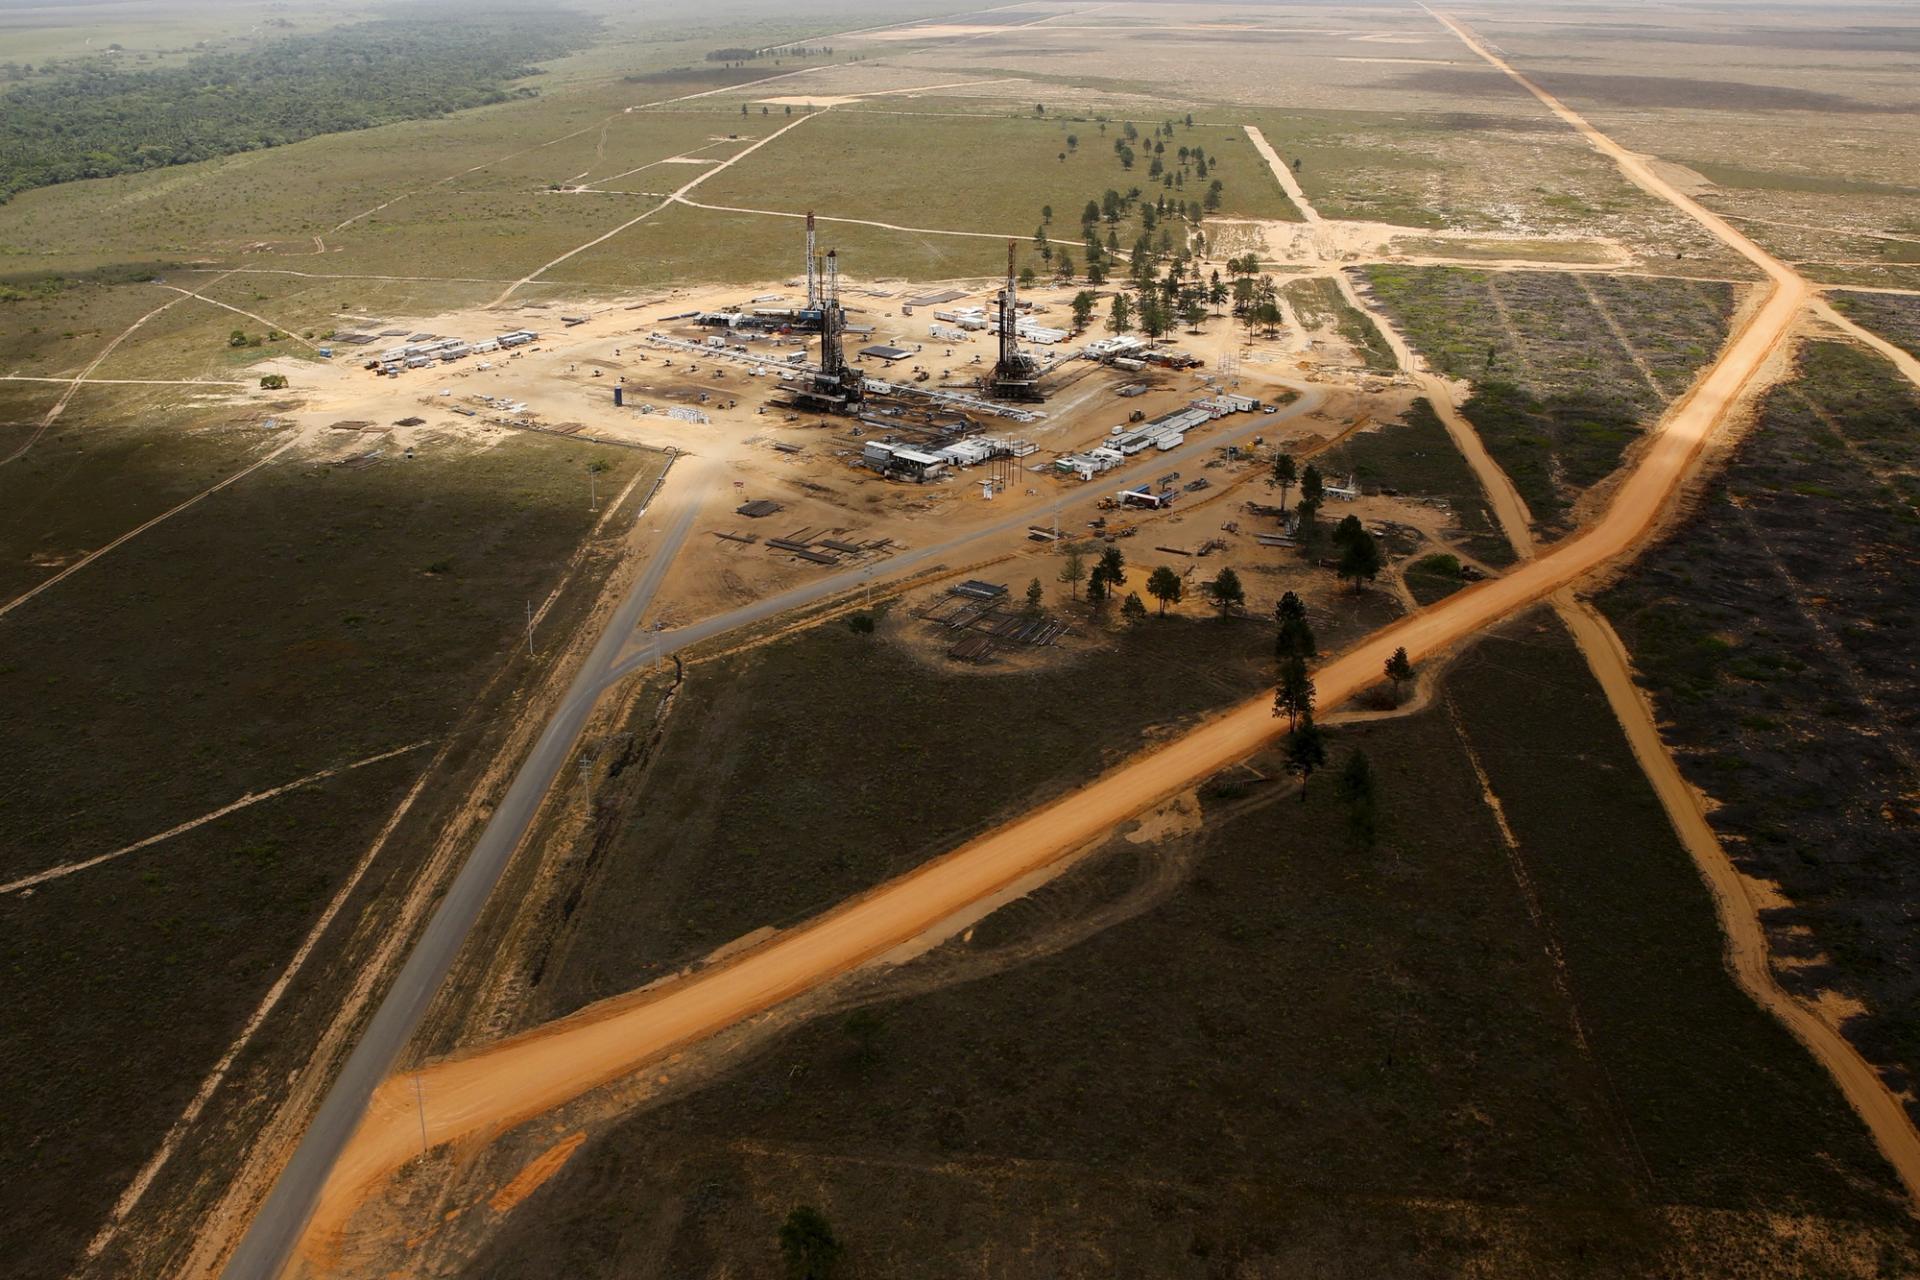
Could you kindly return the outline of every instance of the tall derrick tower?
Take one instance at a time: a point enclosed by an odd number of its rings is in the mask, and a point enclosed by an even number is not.
[[[998,359],[987,381],[987,392],[997,398],[1032,402],[1043,399],[1037,387],[1040,372],[1038,361],[1020,350],[1018,339],[1018,305],[1015,267],[1016,243],[1008,241],[1007,270],[1003,288],[996,300],[998,332]]]

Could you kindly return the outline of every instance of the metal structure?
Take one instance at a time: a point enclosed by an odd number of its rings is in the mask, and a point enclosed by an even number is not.
[[[836,250],[829,250],[825,257],[824,270],[815,270],[819,280],[818,310],[820,318],[821,353],[817,372],[812,372],[803,378],[780,384],[798,407],[819,412],[846,413],[854,411],[864,397],[866,389],[864,378],[846,362],[842,340],[845,324],[845,315],[840,303]]]
[[[810,312],[817,310],[820,306],[819,281],[816,245],[815,216],[811,210],[806,215],[805,252],[807,292],[806,310]]]
[[[999,352],[997,361],[987,381],[987,392],[995,398],[1037,403],[1043,398],[1037,386],[1041,371],[1037,361],[1020,350],[1018,339],[1018,306],[1015,269],[1016,243],[1010,240],[1008,244],[1007,271],[1003,289],[997,297]]]

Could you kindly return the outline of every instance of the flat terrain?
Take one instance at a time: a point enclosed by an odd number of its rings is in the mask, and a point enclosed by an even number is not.
[[[513,1019],[528,1027],[647,984],[765,926],[784,928],[915,866],[1207,713],[1255,693],[1272,678],[1271,628],[1257,619],[1155,619],[1129,626],[1067,602],[1077,632],[1052,651],[1018,654],[979,670],[953,664],[943,654],[952,642],[902,604],[887,611],[875,635],[861,635],[834,621],[769,646],[690,667],[660,733],[658,692],[642,694],[617,732],[596,750],[589,819],[559,858],[537,925],[528,928],[526,911],[510,913],[522,935],[509,965],[526,991]],[[1333,591],[1302,568],[1292,582],[1315,595],[1314,622],[1329,646],[1372,629],[1398,611],[1388,596]],[[473,955],[482,968],[502,967],[484,944]]]
[[[1784,983],[1825,1011],[1902,1092],[1909,1092],[1920,1068],[1913,942],[1901,904],[1913,900],[1914,665],[1905,636],[1914,625],[1920,397],[1879,358],[1848,345],[1818,341],[1803,348],[1796,379],[1770,393],[1754,426],[1702,497],[1696,514],[1600,601],[1630,646],[1690,780],[1713,800],[1712,819],[1744,872],[1763,885],[1767,925]]]
[[[1724,341],[1736,294],[1726,283],[1589,274],[1379,266],[1365,271],[1366,286],[1433,370],[1473,386],[1462,408],[1545,531],[1558,533],[1571,527],[1572,507],[1582,492],[1612,472],[1635,441],[1690,384]]]
[[[1282,783],[1201,792],[1167,834],[1120,838],[1094,861],[866,991],[881,1029],[869,1034],[840,1009],[781,1039],[697,1093],[675,1096],[595,1137],[508,1219],[466,1274],[538,1271],[776,1275],[775,1226],[794,1203],[821,1205],[849,1250],[849,1274],[933,1275],[983,1268],[1002,1275],[1104,1275],[1116,1253],[1175,1276],[1351,1264],[1393,1274],[1714,1275],[1867,1275],[1911,1265],[1914,1243],[1876,1162],[1816,1069],[1790,1061],[1785,1035],[1732,989],[1719,967],[1708,901],[1565,634],[1537,620],[1483,644],[1447,680],[1441,704],[1415,717],[1338,733],[1336,757],[1358,747],[1373,757],[1384,804],[1379,846],[1352,848],[1335,788],[1316,777],[1302,806]],[[1589,781],[1571,810],[1550,761],[1581,758]],[[1631,978],[1650,960],[1686,979],[1649,988]],[[1753,1234],[1766,1211],[1788,1213],[1792,1239]],[[1506,847],[1481,787],[1499,797],[1518,846]]]
[[[215,1275],[452,876],[481,838],[507,870],[404,1062],[443,1097],[382,1085],[361,1134],[396,1176],[353,1208],[339,1273],[775,1275],[786,1213],[816,1203],[849,1249],[842,1275],[1876,1276],[1920,1272],[1914,1169],[1823,1040],[1797,1043],[1726,966],[1711,900],[1648,779],[1673,781],[1646,723],[1544,612],[1477,634],[1649,537],[1675,492],[1691,505],[1600,600],[1764,919],[1780,981],[1862,1050],[1909,1108],[1920,1063],[1911,854],[1916,375],[1841,340],[1846,320],[1920,353],[1920,110],[1911,15],[1862,6],[1500,8],[1040,0],[995,7],[568,2],[547,18],[111,2],[1,12],[0,102],[14,101],[0,228],[0,953],[12,982],[0,1049],[15,1101],[0,1129],[15,1244],[0,1274]],[[808,210],[846,285],[867,373],[966,394],[993,358],[993,334],[935,333],[922,293],[989,302],[1013,239],[1037,322],[1086,327],[1051,347],[1042,417],[873,402],[864,421],[799,412],[774,388],[804,339],[766,334],[716,353],[696,312],[796,303]],[[1356,709],[1300,803],[1273,749],[1274,601],[1294,589],[1309,601],[1324,699]],[[1071,634],[973,666],[918,612],[968,576],[1040,591]],[[1288,546],[1266,473],[1280,450],[1359,490],[1320,518],[1358,517],[1385,557],[1368,590],[1340,586],[1329,545]],[[875,438],[937,444],[960,419],[1021,444],[1019,463],[913,486],[854,465]],[[1054,459],[1225,389],[1283,408],[1224,417],[1083,484]],[[400,34],[356,75],[296,57],[302,79],[168,123],[188,77],[352,46],[385,21]],[[1095,554],[1124,549],[1130,593],[1168,566],[1186,596],[1166,619],[1096,615],[1060,577],[1069,543]],[[1071,361],[1151,291],[1169,299],[1191,370]],[[521,325],[537,342],[384,378],[363,362],[410,333],[483,338]],[[529,750],[602,631],[626,684],[585,680],[585,736]],[[1359,839],[1334,774],[1361,747],[1379,775],[1378,841]],[[568,760],[538,811],[501,799],[525,759]],[[1372,683],[1404,640],[1427,680],[1410,708]],[[1224,565],[1243,578],[1246,615],[1216,620],[1200,586]],[[1496,53],[1606,133],[1586,136],[1498,67]],[[1171,512],[1118,510],[1121,477],[1180,495]],[[486,1064],[520,1045],[553,1055],[502,1087]],[[1092,839],[1099,850],[1051,881],[1040,857]],[[1175,783],[1194,787],[1115,834],[1111,822]],[[1745,425],[1728,407],[1790,365]],[[1232,301],[1248,276],[1279,322]]]
[[[492,443],[418,440],[412,461],[392,446],[370,465],[336,465],[380,448],[381,433],[317,432],[328,440],[284,455],[7,614],[0,696],[21,712],[0,725],[0,749],[13,764],[0,804],[7,882],[123,849],[240,800],[330,769],[341,772],[97,866],[0,897],[13,1008],[0,1049],[14,1091],[6,1122],[6,1177],[22,1232],[21,1275],[63,1270],[214,1065],[405,795],[445,747],[457,763],[490,733],[509,693],[541,667],[515,657],[528,597],[541,602],[559,583],[570,555],[590,534],[584,465],[600,460],[610,491],[663,462],[655,455],[522,437]],[[83,405],[91,431],[59,433],[0,476],[10,487],[8,600],[64,562],[279,443],[256,420],[156,432],[144,414],[125,424]],[[430,844],[426,830],[409,828],[409,840],[376,864],[360,908],[391,910]],[[312,1001],[286,1009],[267,1042],[295,1046],[330,1010]],[[248,1095],[226,1100],[230,1121],[277,1097],[270,1077],[248,1076]],[[580,617],[604,560],[551,621]],[[457,788],[431,793],[441,815],[464,798]],[[245,1141],[239,1124],[220,1141]]]

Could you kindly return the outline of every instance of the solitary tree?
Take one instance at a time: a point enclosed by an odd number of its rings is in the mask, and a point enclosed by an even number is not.
[[[1130,300],[1124,292],[1116,292],[1113,297],[1110,314],[1107,323],[1107,329],[1116,334],[1122,334],[1131,330],[1133,326]]]
[[[1237,573],[1230,567],[1223,567],[1212,581],[1206,584],[1205,591],[1214,606],[1219,609],[1223,617],[1242,608],[1245,603],[1245,593]]]
[[[1347,540],[1338,565],[1338,574],[1344,580],[1350,580],[1357,594],[1363,582],[1371,583],[1385,564],[1377,542],[1372,534],[1361,528]]]
[[[1284,594],[1276,608],[1278,627],[1275,640],[1276,660],[1284,662],[1292,656],[1307,660],[1317,655],[1317,647],[1315,637],[1307,619],[1304,605],[1296,594],[1290,591]]]
[[[842,1251],[825,1216],[812,1206],[803,1205],[792,1210],[779,1232],[779,1242],[789,1280],[831,1280]]]
[[[1110,582],[1104,567],[1096,566],[1091,572],[1088,582],[1088,600],[1097,609],[1103,609],[1111,594]]]
[[[1298,473],[1295,461],[1291,454],[1283,452],[1277,454],[1272,465],[1270,483],[1281,490],[1280,508],[1284,515],[1288,494],[1298,479]]]
[[[1084,330],[1089,322],[1097,301],[1097,295],[1092,290],[1083,290],[1076,294],[1071,304],[1074,328],[1076,332]]]
[[[1302,804],[1306,801],[1306,786],[1311,774],[1326,764],[1327,752],[1324,736],[1314,722],[1311,711],[1307,711],[1291,731],[1285,743],[1287,771],[1300,778]]]
[[[1384,665],[1385,674],[1392,683],[1396,706],[1399,702],[1401,685],[1415,677],[1415,671],[1404,647],[1399,647],[1386,661]]]
[[[1180,602],[1183,594],[1183,584],[1181,576],[1168,566],[1159,566],[1154,569],[1147,580],[1147,590],[1159,601],[1159,614],[1164,617],[1168,604]]]
[[[855,1045],[858,1061],[863,1070],[872,1066],[879,1056],[881,1040],[886,1030],[886,1019],[877,1011],[869,1007],[861,1007],[848,1016],[843,1025],[844,1030]]]
[[[1121,609],[1122,615],[1131,621],[1137,621],[1146,617],[1147,611],[1143,602],[1137,593],[1129,592],[1122,604]]]
[[[1282,662],[1274,703],[1274,715],[1288,718],[1290,731],[1296,728],[1301,718],[1311,714],[1315,697],[1315,687],[1304,659],[1298,655],[1291,655]]]
[[[1362,850],[1372,848],[1377,834],[1377,809],[1374,777],[1368,758],[1362,749],[1356,748],[1347,758],[1336,781],[1336,792],[1347,808],[1348,828],[1355,847]]]
[[[1065,562],[1058,576],[1060,581],[1069,585],[1072,598],[1077,600],[1080,584],[1087,576],[1084,554],[1079,547],[1070,547],[1067,552]]]
[[[1031,613],[1039,613],[1044,599],[1044,590],[1039,579],[1036,577],[1031,580],[1026,592],[1027,609]]]
[[[1099,562],[1101,571],[1105,574],[1109,587],[1123,586],[1126,581],[1124,566],[1124,554],[1118,546],[1110,545],[1103,549]]]
[[[1303,549],[1310,555],[1316,549],[1322,533],[1318,520],[1321,504],[1321,498],[1305,496],[1303,483],[1303,495],[1295,509],[1295,534]],[[1310,466],[1307,473],[1313,473]]]
[[[1332,541],[1336,546],[1344,548],[1356,541],[1365,533],[1364,527],[1357,516],[1349,514],[1340,521],[1333,532]]]
[[[1309,463],[1305,468],[1300,481],[1302,501],[1322,501],[1324,494],[1324,480],[1316,465]]]

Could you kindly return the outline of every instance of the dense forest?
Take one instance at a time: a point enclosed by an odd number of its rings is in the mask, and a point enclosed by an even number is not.
[[[585,45],[598,21],[582,15],[544,8],[536,11],[413,10],[406,16],[346,25],[322,33],[277,39],[250,51],[204,53],[181,68],[124,71],[108,58],[65,64],[57,75],[19,83],[5,95],[0,117],[0,202],[33,187],[177,164],[494,103],[534,91],[508,89],[510,82],[535,73],[537,64]]]

